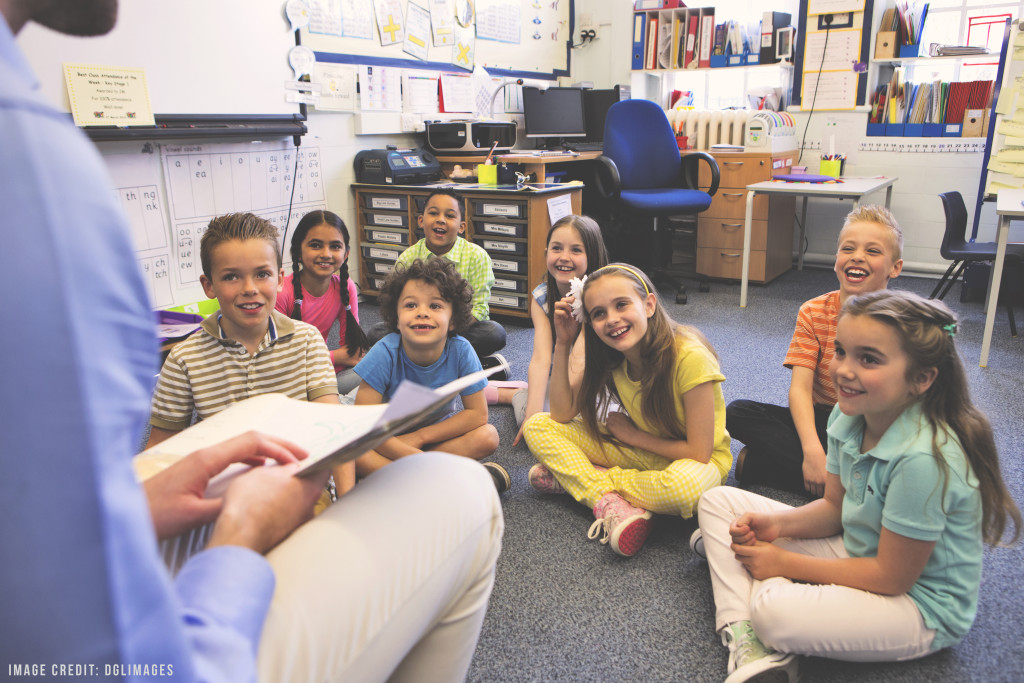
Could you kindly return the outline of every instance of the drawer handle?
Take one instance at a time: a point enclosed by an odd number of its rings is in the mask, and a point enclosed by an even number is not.
[[[742,254],[730,253],[724,252],[720,252],[720,256],[724,258],[739,258],[743,255]]]
[[[745,193],[732,193],[722,192],[723,196],[734,197],[743,197]]]
[[[722,161],[723,165],[737,165],[741,166],[745,163],[741,161]]]
[[[739,229],[743,228],[744,224],[742,223],[721,223],[722,229],[728,229],[732,228],[735,229]]]

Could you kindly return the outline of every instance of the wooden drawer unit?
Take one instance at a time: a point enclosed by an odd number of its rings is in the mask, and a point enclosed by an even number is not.
[[[769,153],[731,152],[715,152],[714,156],[720,168],[720,184],[709,209],[698,215],[697,260],[697,272],[710,277],[728,279],[741,279],[743,234],[746,208],[747,185],[768,180],[772,177],[773,158]],[[751,245],[749,279],[754,282],[768,282],[792,267],[793,222],[795,202],[793,197],[761,195],[754,198],[751,228]],[[710,186],[710,173],[701,164],[700,183],[702,187]]]
[[[490,300],[491,314],[529,318],[530,289],[542,280],[546,272],[544,253],[546,236],[551,224],[548,211],[548,200],[568,194],[572,213],[581,214],[581,186],[564,187],[529,191],[487,190],[476,187],[454,189],[463,200],[467,228],[464,237],[485,249],[491,257],[495,281]],[[376,296],[402,251],[422,237],[417,221],[433,188],[419,186],[387,187],[356,183],[352,185],[356,196],[355,218],[357,225],[354,241],[358,244],[359,275],[363,295]]]

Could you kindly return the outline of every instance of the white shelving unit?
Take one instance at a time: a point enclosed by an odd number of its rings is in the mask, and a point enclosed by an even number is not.
[[[788,106],[792,85],[793,66],[787,63],[711,68],[681,69],[633,70],[631,76],[632,97],[652,100],[667,107],[669,94],[673,89],[694,92],[694,107],[706,109],[722,109],[729,106],[748,107],[747,93],[756,86],[766,85],[781,88],[785,102]]]

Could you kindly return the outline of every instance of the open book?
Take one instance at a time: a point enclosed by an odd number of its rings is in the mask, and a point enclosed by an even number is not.
[[[388,404],[357,406],[313,403],[290,398],[282,394],[265,394],[241,401],[215,415],[184,430],[136,456],[133,461],[137,478],[141,481],[148,479],[190,453],[219,443],[252,430],[286,439],[307,450],[310,456],[301,463],[296,476],[309,476],[354,459],[393,436],[416,428],[464,389],[496,372],[499,367],[477,371],[434,390],[405,380],[401,383]],[[219,496],[230,479],[250,466],[237,462],[212,480],[207,490],[207,497]]]

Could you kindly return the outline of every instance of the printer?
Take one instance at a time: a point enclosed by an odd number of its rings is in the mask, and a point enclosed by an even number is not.
[[[396,185],[414,185],[439,181],[443,177],[440,164],[431,152],[420,149],[400,149],[390,144],[386,149],[364,150],[357,153],[354,161],[356,181],[362,183]]]
[[[477,121],[465,120],[463,121],[425,121],[427,144],[434,152],[449,155],[478,154],[487,152],[496,141],[495,154],[509,153],[516,143],[516,123],[509,121]]]

